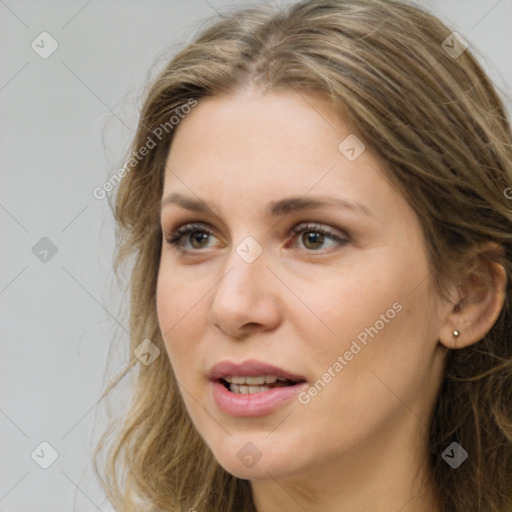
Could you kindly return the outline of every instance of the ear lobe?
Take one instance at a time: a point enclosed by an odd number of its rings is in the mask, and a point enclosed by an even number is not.
[[[464,348],[481,340],[490,330],[498,318],[504,303],[507,277],[504,267],[498,262],[487,262],[481,264],[479,274],[471,273],[460,286],[460,301],[447,316],[441,328],[439,335],[440,342],[448,348],[453,349]]]

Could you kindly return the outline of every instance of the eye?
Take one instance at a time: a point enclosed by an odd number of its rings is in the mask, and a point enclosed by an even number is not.
[[[338,245],[338,246],[348,244],[348,237],[344,237],[329,228],[320,224],[312,223],[303,223],[293,228],[291,232],[294,236],[301,235],[298,239],[309,252],[316,251]],[[325,245],[327,241],[332,242],[327,246]]]
[[[204,227],[204,225],[196,223],[192,223],[183,225],[172,231],[165,236],[165,242],[173,246],[177,246],[181,249],[188,250],[203,249],[209,247],[204,243],[208,241],[210,236],[213,236],[212,232]],[[181,242],[187,242],[191,245],[186,244]]]
[[[298,234],[299,248],[307,249],[308,253],[335,246],[342,246],[349,242],[348,237],[345,237],[327,227],[320,224],[312,223],[303,223],[296,226],[289,233],[297,238]],[[165,242],[182,250],[195,252],[199,250],[211,247],[208,243],[214,235],[211,231],[202,224],[198,223],[191,223],[180,226],[176,229],[168,233],[165,237]],[[293,247],[297,247],[296,243]]]

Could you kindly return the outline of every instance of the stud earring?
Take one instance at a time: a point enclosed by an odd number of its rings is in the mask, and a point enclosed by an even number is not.
[[[452,332],[453,336],[453,337],[458,338],[460,336],[460,332],[457,330],[455,330]]]

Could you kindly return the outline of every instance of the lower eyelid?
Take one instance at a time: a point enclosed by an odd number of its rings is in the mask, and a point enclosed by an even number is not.
[[[296,227],[291,230],[291,234],[296,235],[306,232],[316,232],[339,242],[347,242],[349,239],[348,235],[342,232],[334,231],[326,227],[312,223],[307,224],[302,224]]]
[[[295,249],[299,249],[308,253],[312,254],[316,253],[321,254],[325,254],[332,251],[340,248],[346,245],[350,241],[346,238],[342,238],[328,233],[319,232],[322,234],[329,240],[333,242],[329,246],[318,249],[309,249],[302,247],[297,247],[297,242],[294,242],[294,245],[290,248]]]

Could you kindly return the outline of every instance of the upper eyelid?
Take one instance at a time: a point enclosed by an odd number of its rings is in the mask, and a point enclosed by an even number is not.
[[[295,236],[301,232],[316,230],[339,242],[344,241],[348,241],[350,237],[345,230],[333,227],[321,222],[315,221],[303,221],[295,224],[292,228],[288,229],[287,234],[292,234]],[[216,230],[209,223],[200,221],[192,221],[179,224],[175,227],[166,231],[164,229],[164,235],[166,239],[177,236],[178,240],[177,245],[188,233],[196,231],[204,231],[218,238],[215,232]]]
[[[345,230],[331,226],[323,222],[315,221],[302,221],[300,222],[296,222],[292,227],[288,229],[288,232],[292,232],[299,229],[316,228],[328,232],[333,232],[332,234],[336,234],[335,232],[337,232],[344,236],[349,237]],[[216,230],[212,225],[207,222],[201,221],[192,221],[175,224],[177,226],[165,229],[162,225],[162,232],[173,233],[188,227],[193,228],[197,228],[198,231],[204,228],[205,231],[210,231],[213,235]]]
[[[331,236],[336,236],[340,238],[349,238],[348,234],[343,230],[328,225],[324,223],[313,221],[303,221],[305,222],[300,222],[293,227],[288,231],[292,232],[309,230],[314,231],[312,230],[317,229]]]

